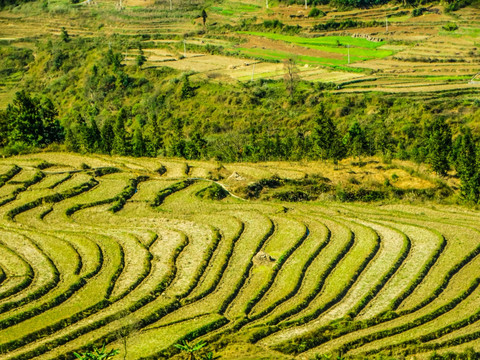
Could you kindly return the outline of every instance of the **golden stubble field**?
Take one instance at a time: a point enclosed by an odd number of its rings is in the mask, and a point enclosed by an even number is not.
[[[207,341],[207,350],[224,359],[312,359],[321,354],[373,357],[381,355],[427,357],[432,353],[463,352],[470,348],[479,351],[479,272],[480,236],[477,211],[470,208],[411,200],[368,203],[341,203],[333,200],[297,203],[240,199],[230,192],[217,197],[221,187],[234,191],[236,182],[248,184],[275,175],[295,181],[319,173],[337,185],[355,175],[357,182],[370,184],[395,175],[397,188],[429,189],[436,181],[406,162],[383,164],[377,159],[349,159],[337,165],[325,163],[292,163],[224,164],[164,158],[157,159],[74,155],[63,153],[43,153],[0,160],[0,352],[2,359],[62,359],[106,341],[109,348],[118,348],[125,359],[183,358],[173,345],[182,341]],[[163,165],[162,175],[156,171]]]

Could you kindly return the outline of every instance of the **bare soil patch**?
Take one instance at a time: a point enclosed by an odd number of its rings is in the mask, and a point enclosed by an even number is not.
[[[249,41],[245,44],[241,46],[243,47],[254,48],[269,49],[278,51],[287,52],[298,55],[302,55],[319,57],[337,59],[342,59],[345,57],[341,54],[337,54],[314,49],[310,49],[300,46],[292,44],[288,44],[283,42],[255,36],[248,36]]]

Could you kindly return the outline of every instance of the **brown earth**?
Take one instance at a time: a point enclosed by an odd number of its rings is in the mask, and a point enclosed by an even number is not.
[[[319,57],[337,59],[343,59],[345,55],[321,51],[315,49],[311,49],[296,45],[274,40],[268,39],[263,37],[253,36],[247,36],[248,42],[242,45],[242,47],[268,49],[278,51],[287,52],[298,55],[302,55]]]

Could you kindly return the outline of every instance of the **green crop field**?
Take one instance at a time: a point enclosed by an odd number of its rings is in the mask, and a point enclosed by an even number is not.
[[[302,203],[244,199],[234,186],[236,179],[260,179],[276,174],[298,181],[319,170],[321,164],[266,163],[262,164],[227,164],[222,167],[223,177],[214,176],[219,164],[158,158],[154,159],[43,153],[0,160],[0,192],[0,359],[73,359],[73,352],[81,352],[106,342],[108,348],[120,349],[119,358],[132,359],[183,358],[174,345],[184,341],[207,341],[206,349],[222,359],[311,359],[324,355],[351,357],[427,358],[433,353],[462,352],[470,348],[480,352],[480,273],[480,235],[477,211],[455,206],[386,202],[376,205],[322,201]],[[221,196],[205,195],[225,186]],[[409,175],[398,169],[399,183]]]
[[[344,36],[329,36],[314,38],[307,38],[296,36],[292,36],[268,33],[252,32],[244,32],[245,34],[257,36],[279,41],[291,44],[295,44],[310,49],[319,50],[326,53],[339,54],[343,55],[343,59],[339,61],[338,59],[331,59],[310,57],[299,55],[300,64],[308,62],[315,63],[319,63],[348,64],[348,54],[350,54],[350,62],[356,62],[371,59],[388,57],[394,53],[389,50],[378,50],[377,48],[383,45],[385,42],[374,42],[359,38],[355,38]],[[284,59],[292,56],[291,53],[283,54],[276,57],[270,52],[264,50],[265,56],[278,60]],[[260,57],[262,53],[260,49],[255,49]],[[246,49],[240,49],[246,53]]]

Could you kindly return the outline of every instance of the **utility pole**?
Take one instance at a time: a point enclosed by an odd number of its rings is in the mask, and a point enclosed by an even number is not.
[[[255,63],[253,63],[252,70],[252,74],[251,81],[253,82],[254,81],[254,77]]]
[[[309,8],[308,7],[308,0],[305,0],[305,9]]]
[[[186,57],[186,41],[184,38],[183,42],[184,48],[184,57]]]
[[[172,4],[172,0],[169,1],[170,6],[170,10],[174,9],[173,8]]]

